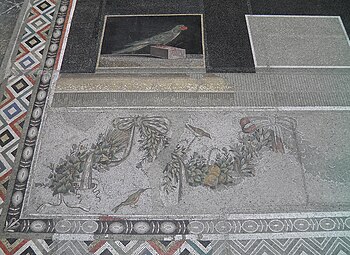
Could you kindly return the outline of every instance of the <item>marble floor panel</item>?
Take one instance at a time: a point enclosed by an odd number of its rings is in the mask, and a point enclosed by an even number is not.
[[[0,255],[85,255],[89,254],[108,255],[229,255],[233,254],[260,255],[339,255],[350,254],[350,178],[349,141],[350,103],[349,43],[348,36],[350,16],[345,11],[350,4],[342,0],[331,5],[325,1],[292,3],[264,1],[264,6],[256,0],[230,2],[223,0],[220,5],[209,1],[145,1],[87,0],[17,0],[5,2],[0,8],[0,49],[1,75],[0,104]],[[175,60],[151,58],[148,50],[153,46],[170,45],[187,51],[187,57]],[[123,16],[124,23],[106,30],[103,23],[107,16]],[[108,48],[118,50],[107,53],[98,65],[102,36],[110,38]],[[163,23],[156,27],[146,16],[160,16]],[[192,19],[193,15],[200,15],[200,25],[196,30]],[[299,67],[276,70],[273,65]],[[283,16],[283,22],[276,21]]]

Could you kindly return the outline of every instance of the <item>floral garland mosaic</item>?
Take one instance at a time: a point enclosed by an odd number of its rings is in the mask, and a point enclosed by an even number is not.
[[[211,135],[203,129],[186,124],[186,128],[194,135],[193,139],[183,141],[177,145],[171,156],[171,161],[165,166],[162,188],[168,194],[179,189],[179,201],[181,197],[182,180],[185,179],[190,186],[206,186],[215,189],[223,186],[238,185],[245,178],[255,176],[255,170],[254,165],[264,150],[270,150],[276,153],[285,153],[285,144],[283,140],[283,134],[295,135],[297,124],[296,120],[290,117],[283,116],[267,117],[244,117],[239,121],[242,131],[238,139],[238,143],[233,144],[228,148],[212,148],[206,157],[195,152],[191,155],[187,155],[191,146],[197,138],[202,137],[207,139],[211,139]]]

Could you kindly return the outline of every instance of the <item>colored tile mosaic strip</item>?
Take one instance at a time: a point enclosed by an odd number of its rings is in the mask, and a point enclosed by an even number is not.
[[[34,0],[30,5],[27,21],[24,26],[24,30],[18,50],[11,70],[11,74],[4,84],[4,93],[1,100],[0,107],[0,144],[1,148],[0,159],[0,205],[3,203],[6,195],[8,177],[12,171],[24,123],[28,110],[33,89],[41,73],[41,64],[44,59],[44,50],[49,39],[49,33],[56,8],[56,0]]]
[[[69,1],[61,1],[59,10],[56,21],[54,24],[53,33],[46,58],[44,61],[44,66],[40,76],[40,80],[36,94],[34,98],[34,104],[26,137],[25,136],[24,147],[22,153],[16,180],[18,181],[15,185],[11,201],[11,205],[8,211],[8,219],[5,228],[11,232],[18,228],[20,212],[19,209],[25,193],[26,184],[28,179],[30,166],[31,164],[38,133],[40,128],[42,118],[51,79],[55,64],[65,20],[69,5]],[[20,110],[21,109],[13,103],[8,106],[4,106],[4,111],[3,111],[8,119],[13,119]],[[2,141],[7,144],[9,139],[14,135],[9,132],[8,133],[4,133]],[[46,10],[49,6],[49,3],[41,2],[38,8]],[[17,150],[19,136],[17,142],[15,145]],[[14,157],[10,163],[13,165]],[[28,111],[28,104],[25,110]]]
[[[0,250],[5,254],[21,255],[34,254],[54,254],[59,255],[64,254],[87,255],[85,254],[104,255],[188,255],[230,255],[279,254],[297,255],[302,254],[324,254],[341,255],[350,253],[350,239],[347,237],[324,237],[320,238],[297,238],[275,239],[236,240],[214,241],[199,241],[195,240],[165,241],[150,240],[146,241],[99,240],[95,241],[55,241],[51,239],[22,240],[20,239],[6,239],[0,240]]]
[[[239,235],[243,236],[250,235],[246,238],[259,238],[272,234],[279,235],[298,234],[298,236],[309,236],[330,235],[337,233],[340,235],[349,235],[350,231],[350,217],[316,217],[278,217],[272,218],[268,216],[258,214],[254,217],[243,219],[238,218],[229,220],[216,219],[210,220],[204,220],[200,218],[191,220],[150,220],[140,219],[136,220],[126,219],[113,219],[114,217],[101,218],[100,220],[71,220],[65,219],[61,220],[49,219],[19,219],[16,207],[11,207],[5,227],[5,231],[12,233],[12,232],[43,234],[53,233],[60,234],[92,234],[97,237],[102,238],[107,234],[116,237],[121,234],[124,235],[129,235],[131,239],[141,235],[166,236],[171,239],[174,235],[180,237],[187,234],[195,239],[208,240],[212,240],[216,239],[221,240],[227,235]],[[231,218],[236,217],[232,214]]]

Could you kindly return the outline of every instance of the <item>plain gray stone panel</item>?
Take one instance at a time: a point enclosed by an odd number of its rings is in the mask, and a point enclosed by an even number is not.
[[[318,67],[325,66],[350,66],[350,49],[347,37],[341,25],[340,20],[336,17],[314,17],[292,16],[288,17],[270,16],[247,16],[256,59],[256,65],[264,67],[294,66],[298,67],[309,66],[314,66]]]

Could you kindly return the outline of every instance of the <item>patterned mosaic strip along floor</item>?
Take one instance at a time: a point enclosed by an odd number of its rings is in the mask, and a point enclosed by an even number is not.
[[[27,20],[15,60],[12,66],[11,74],[4,85],[4,93],[0,105],[0,143],[2,148],[0,156],[0,204],[4,203],[8,178],[13,168],[19,142],[21,136],[25,118],[29,109],[30,100],[33,91],[41,72],[41,65],[44,59],[44,52],[48,42],[50,29],[53,25],[52,23],[56,7],[56,0],[34,0],[31,5]]]
[[[222,93],[218,92],[189,93],[185,92],[98,92],[83,93],[81,92],[73,93],[55,93],[52,107],[111,107],[134,106],[164,106],[200,107],[213,106],[218,107],[222,106],[261,107],[296,106],[346,106],[350,105],[350,93],[335,92],[331,93],[319,92],[296,92],[292,93],[276,92],[226,92]]]
[[[239,240],[215,241],[197,241],[193,240],[179,241],[158,241],[154,240],[144,241],[107,241],[103,240],[99,241],[56,241],[49,239],[24,240],[18,239],[6,239],[0,240],[0,250],[5,254],[21,255],[34,254],[40,255],[49,254],[54,254],[58,255],[67,254],[84,255],[88,254],[103,255],[196,255],[234,255],[281,254],[297,255],[302,254],[323,254],[342,255],[350,253],[350,239],[346,237],[330,237],[326,238],[299,238],[273,239]]]

